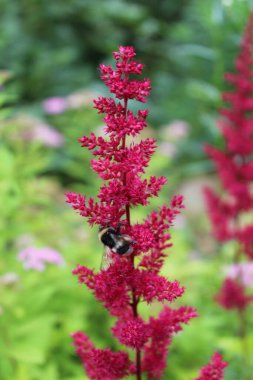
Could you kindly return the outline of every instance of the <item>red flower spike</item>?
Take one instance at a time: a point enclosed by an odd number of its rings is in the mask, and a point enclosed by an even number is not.
[[[109,349],[97,349],[84,333],[78,332],[73,334],[74,345],[89,378],[96,380],[118,380],[134,374],[139,380],[144,372],[148,379],[158,379],[162,377],[166,364],[168,351],[174,334],[182,329],[182,325],[197,315],[192,308],[182,307],[175,310],[166,305],[157,318],[151,318],[147,323],[139,314],[138,306],[140,302],[150,303],[154,301],[163,303],[172,302],[183,294],[184,290],[177,281],[170,281],[160,273],[168,248],[172,245],[170,231],[175,218],[183,207],[183,196],[175,196],[169,205],[164,205],[157,211],[152,211],[144,221],[131,225],[130,220],[130,209],[137,205],[147,205],[152,197],[157,196],[163,185],[167,182],[166,178],[152,176],[148,178],[143,176],[156,147],[155,139],[148,139],[128,143],[127,137],[131,135],[131,140],[147,126],[148,110],[140,110],[134,113],[127,108],[130,100],[145,102],[151,88],[149,79],[137,80],[136,77],[142,73],[143,65],[135,60],[134,47],[121,47],[113,54],[116,61],[115,70],[112,66],[100,65],[102,79],[117,99],[101,97],[94,101],[94,108],[104,116],[105,128],[105,138],[92,133],[79,139],[81,146],[91,151],[93,158],[91,162],[92,169],[103,181],[96,197],[91,198],[71,192],[66,195],[67,202],[82,216],[86,218],[90,225],[97,225],[103,227],[111,226],[116,231],[108,233],[114,245],[111,251],[107,252],[110,256],[109,266],[97,272],[79,264],[72,274],[77,276],[80,283],[85,285],[117,321],[112,329],[112,333],[119,342],[135,352],[135,363],[131,362],[127,353],[123,351],[114,352]],[[130,257],[117,253],[123,241],[130,241]],[[138,256],[138,265],[134,259]],[[100,247],[99,254],[104,249]]]
[[[252,222],[242,227],[238,225],[238,220],[243,213],[252,213],[253,207],[253,194],[252,190],[253,172],[253,163],[252,159],[253,147],[253,121],[252,117],[253,105],[253,87],[252,78],[253,74],[252,65],[253,61],[252,57],[253,37],[253,14],[251,14],[242,39],[241,47],[241,51],[235,62],[235,67],[237,72],[233,74],[229,73],[225,75],[225,79],[235,87],[232,91],[226,91],[223,95],[223,99],[227,107],[220,110],[222,117],[218,122],[218,126],[225,140],[225,147],[222,151],[210,146],[206,146],[206,151],[215,165],[223,190],[222,196],[218,196],[210,189],[206,191],[207,206],[213,228],[214,235],[219,241],[236,240],[241,244],[243,251],[249,258],[253,258],[252,238],[250,238],[248,233],[253,227]]]
[[[230,278],[226,278],[219,292],[216,296],[216,300],[223,308],[228,310],[235,309],[239,311],[243,311],[248,305],[249,303],[253,302],[253,296],[246,295],[246,289],[244,285],[237,280],[232,279]]]
[[[193,318],[197,316],[196,312],[193,308],[182,307],[178,309],[172,309],[165,306],[157,318],[150,318],[149,325],[150,335],[150,339],[144,348],[144,355],[142,363],[142,367],[147,373],[148,380],[160,379],[163,375],[163,372],[166,367],[167,362],[168,348],[171,343],[174,334],[182,330],[182,324],[186,324]]]
[[[116,380],[123,379],[131,373],[131,368],[133,365],[130,360],[127,353],[122,351],[114,352],[109,349],[104,349],[104,350],[95,348],[94,346],[86,336],[86,335],[81,332],[77,332],[72,335],[77,355],[79,356],[90,379],[95,380]]]
[[[253,225],[251,216],[253,209],[253,162],[252,158],[253,150],[253,120],[252,116],[253,106],[253,85],[252,81],[253,73],[252,65],[253,61],[253,12],[246,26],[241,45],[241,50],[235,62],[235,73],[227,73],[224,78],[232,85],[233,90],[224,92],[222,97],[227,106],[220,110],[221,117],[217,124],[224,138],[225,148],[220,150],[208,145],[205,150],[215,165],[221,185],[221,190],[219,195],[210,189],[205,189],[207,207],[212,226],[214,236],[219,242],[236,241],[237,251],[234,255],[234,263],[239,263],[244,258],[253,261]],[[245,287],[238,279],[226,278],[215,299],[225,310],[235,309],[242,313],[252,301],[253,295],[249,296]]]
[[[222,357],[219,353],[215,353],[208,364],[200,370],[200,375],[194,380],[221,380],[223,379],[223,375],[224,369],[227,365],[227,363],[223,362],[223,358]]]

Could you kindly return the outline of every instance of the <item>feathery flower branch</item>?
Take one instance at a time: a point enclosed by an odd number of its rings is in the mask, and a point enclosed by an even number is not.
[[[250,16],[244,32],[241,44],[241,50],[235,62],[236,73],[226,73],[225,80],[232,85],[235,89],[223,93],[223,99],[228,106],[220,110],[221,119],[217,123],[224,138],[225,146],[222,151],[210,145],[206,146],[206,152],[214,163],[220,180],[222,191],[218,194],[209,188],[205,190],[207,205],[214,235],[219,242],[235,241],[235,247],[233,263],[216,298],[217,302],[226,310],[237,310],[240,327],[240,334],[245,348],[246,333],[245,318],[245,312],[247,308],[253,301],[253,294],[248,295],[248,289],[253,283],[244,279],[250,278],[248,274],[253,264],[253,225],[252,221],[253,201],[252,183],[253,179],[253,120],[252,116],[253,106],[253,31],[253,12]],[[245,350],[245,357],[249,354]]]
[[[79,265],[72,273],[78,277],[80,283],[85,284],[102,304],[117,320],[112,329],[112,334],[122,345],[126,346],[127,351],[122,350],[115,352],[108,348],[99,350],[83,332],[77,332],[73,334],[74,345],[89,378],[96,380],[116,380],[125,378],[130,375],[135,375],[137,380],[141,380],[142,374],[146,374],[148,380],[161,379],[166,365],[168,350],[174,335],[182,330],[182,325],[187,323],[197,315],[193,308],[184,306],[174,309],[166,304],[157,317],[152,317],[146,321],[139,314],[138,306],[141,301],[148,303],[155,301],[163,303],[173,301],[182,295],[184,290],[177,281],[170,281],[160,274],[166,255],[166,249],[172,245],[169,230],[175,218],[183,207],[183,196],[174,196],[169,206],[164,204],[158,211],[152,211],[142,223],[131,224],[131,208],[138,205],[146,206],[152,196],[157,196],[162,187],[166,182],[166,178],[152,176],[146,179],[145,171],[156,148],[155,140],[148,138],[137,143],[132,140],[147,126],[148,110],[139,110],[135,115],[129,108],[129,101],[134,100],[144,103],[151,89],[149,79],[139,80],[133,79],[142,73],[143,65],[134,59],[135,55],[133,47],[119,47],[119,51],[113,53],[116,64],[115,70],[110,66],[100,65],[101,77],[115,98],[101,97],[94,101],[94,106],[100,114],[104,114],[105,130],[106,137],[97,136],[93,133],[89,136],[84,136],[79,140],[82,146],[92,151],[94,158],[91,162],[92,168],[102,180],[102,185],[96,199],[71,192],[66,194],[67,200],[80,215],[86,218],[91,226],[97,225],[103,235],[106,230],[106,248],[111,247],[109,251],[111,260],[108,266],[97,273],[89,268]],[[127,255],[123,254],[124,247],[120,244],[127,238]],[[130,354],[131,350],[135,350],[135,355]],[[222,380],[222,376],[216,379]]]

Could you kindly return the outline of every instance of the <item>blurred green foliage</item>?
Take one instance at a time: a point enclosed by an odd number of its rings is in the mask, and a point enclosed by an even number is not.
[[[10,1],[2,0],[0,4],[0,21],[2,28],[0,40],[0,67],[10,70],[15,73],[16,89],[21,105],[31,108],[47,97],[59,95],[66,95],[75,90],[89,86],[101,90],[98,80],[98,67],[101,62],[112,62],[111,52],[117,49],[118,45],[134,45],[139,59],[146,64],[145,74],[151,78],[153,89],[150,102],[151,109],[150,122],[158,127],[175,119],[187,120],[190,126],[191,139],[182,145],[175,160],[182,165],[181,176],[191,176],[210,169],[208,162],[203,159],[202,142],[213,140],[218,144],[219,136],[213,125],[217,109],[220,105],[219,93],[223,86],[223,75],[225,71],[232,69],[234,58],[238,48],[241,34],[251,7],[251,0],[196,0],[175,2],[166,0],[154,1],[136,0],[132,1],[120,0],[73,0],[62,3],[61,1],[17,0]],[[190,158],[192,165],[187,165]]]
[[[98,79],[98,66],[100,62],[111,63],[111,53],[120,45],[134,45],[139,59],[146,64],[145,74],[151,78],[153,90],[148,106],[150,110],[149,127],[145,133],[158,139],[159,147],[149,169],[148,174],[168,176],[169,184],[159,198],[154,199],[148,210],[168,202],[168,194],[183,192],[198,182],[203,185],[212,167],[202,153],[202,144],[208,142],[222,144],[215,124],[225,72],[232,69],[243,28],[251,7],[251,1],[235,0],[173,1],[79,0],[62,1],[16,0],[1,0],[0,5],[0,21],[2,29],[0,37],[0,179],[0,367],[0,380],[82,380],[85,376],[71,344],[70,333],[79,329],[85,330],[99,347],[119,347],[109,334],[113,322],[104,310],[83,287],[79,287],[71,272],[77,263],[99,268],[102,250],[97,240],[95,229],[91,231],[80,217],[64,204],[65,191],[79,191],[88,195],[95,195],[100,182],[90,170],[90,154],[77,143],[78,138],[93,131],[101,132],[102,119],[86,100],[84,107],[72,107],[57,115],[47,114],[40,103],[46,98],[54,96],[66,96],[78,90],[107,94]],[[230,362],[226,380],[243,379],[243,371],[253,371],[242,364],[242,351],[235,314],[222,311],[212,300],[218,288],[224,265],[231,260],[233,246],[222,247],[223,256],[215,254],[222,251],[212,240],[200,195],[191,189],[191,195],[186,200],[185,218],[180,228],[175,228],[173,238],[175,243],[164,270],[168,278],[180,280],[187,290],[180,303],[197,307],[200,316],[176,337],[171,349],[168,368],[164,379],[184,380],[194,378],[199,367],[206,363],[215,350],[220,350]],[[16,257],[25,240],[38,247],[50,247],[59,251],[67,264],[63,267],[49,266],[44,272],[26,271]],[[63,136],[63,143],[53,146],[31,136],[41,123]],[[170,131],[175,120],[183,121],[187,126],[185,135],[175,137]],[[141,220],[148,211],[138,207],[133,213],[133,220]],[[142,311],[147,316],[156,313],[159,306],[155,304]],[[253,348],[253,333],[249,332],[248,343]],[[5,274],[15,274],[12,281],[6,281]],[[249,330],[253,332],[251,314],[248,318]]]

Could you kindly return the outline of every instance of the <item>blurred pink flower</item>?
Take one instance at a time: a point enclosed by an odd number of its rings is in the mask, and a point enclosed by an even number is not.
[[[37,141],[46,146],[53,147],[57,147],[62,146],[64,142],[64,138],[62,134],[53,127],[45,123],[39,118],[26,114],[21,113],[16,115],[16,116],[13,120],[17,126],[13,131],[10,131],[10,138],[14,141],[25,141],[23,142]]]
[[[175,145],[172,144],[167,142],[162,142],[164,143],[159,144],[158,148],[160,153],[164,156],[171,158],[175,156],[177,150],[176,149]]]
[[[227,276],[232,279],[239,279],[242,283],[244,286],[249,287],[253,286],[253,262],[244,262],[246,263],[242,263],[234,264],[232,265],[227,268]]]
[[[55,129],[48,125],[43,123],[38,123],[40,124],[35,125],[33,129],[33,130],[30,131],[31,137],[31,139],[40,141],[42,143],[47,146],[57,147],[62,146],[64,142],[64,138],[62,134],[61,134]]]
[[[46,99],[43,103],[43,108],[46,113],[51,114],[59,114],[63,112],[67,109],[67,102],[65,98],[61,97],[53,97]]]
[[[92,105],[93,101],[93,98],[98,95],[93,91],[91,90],[82,90],[72,93],[65,97],[52,97],[47,99],[42,103],[44,111],[49,114],[60,114],[64,112],[65,110],[70,109],[75,109],[80,108],[85,105]]]
[[[28,141],[38,141],[45,145],[45,146],[56,147],[62,146],[64,142],[64,138],[62,134],[52,127],[44,123],[40,120],[36,118],[30,117],[24,119],[25,128],[22,129],[20,135],[22,136],[17,136],[17,138],[21,138]]]
[[[174,120],[169,124],[164,127],[165,132],[165,136],[170,139],[179,139],[187,136],[189,131],[189,127],[188,123],[182,120]]]
[[[47,263],[53,264],[59,266],[64,265],[64,261],[62,257],[57,251],[52,249],[48,247],[38,248],[30,246],[26,248],[19,252],[17,256],[18,259],[23,262],[23,265],[25,269],[34,269],[38,271],[43,271],[45,268],[45,264],[49,264]]]

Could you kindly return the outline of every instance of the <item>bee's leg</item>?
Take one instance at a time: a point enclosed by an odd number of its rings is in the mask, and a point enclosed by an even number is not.
[[[117,234],[120,234],[120,230],[123,225],[123,223],[121,222],[119,222],[115,231],[116,231]]]

